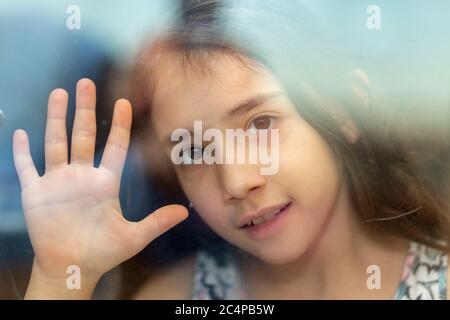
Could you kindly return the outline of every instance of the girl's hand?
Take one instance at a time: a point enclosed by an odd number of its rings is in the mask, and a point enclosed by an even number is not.
[[[96,99],[94,83],[86,78],[77,83],[76,102],[76,111],[72,135],[70,164],[68,160],[68,145],[66,133],[66,119],[68,99],[68,93],[61,89],[54,90],[49,96],[45,143],[45,157],[46,167],[44,176],[38,175],[31,156],[27,134],[22,130],[17,130],[13,137],[14,160],[22,189],[22,203],[29,233],[35,254],[32,277],[40,277],[29,283],[47,282],[45,284],[56,283],[65,287],[68,266],[77,265],[81,272],[81,281],[91,279],[95,282],[105,273],[142,250],[150,242],[175,225],[187,218],[187,211],[183,206],[173,205],[162,207],[139,222],[129,222],[123,217],[119,199],[120,181],[130,139],[132,112],[130,103],[124,99],[118,100],[115,105],[112,126],[100,166],[96,169],[93,165],[96,133],[96,122],[95,109]]]

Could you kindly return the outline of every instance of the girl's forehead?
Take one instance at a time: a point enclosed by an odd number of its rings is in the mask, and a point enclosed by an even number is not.
[[[212,124],[231,108],[238,103],[252,96],[277,91],[281,91],[281,87],[268,70],[261,66],[245,67],[242,62],[235,59],[218,55],[215,59],[209,59],[207,69],[197,69],[193,66],[183,64],[179,61],[171,64],[169,59],[159,66],[159,76],[155,86],[152,109],[152,122],[157,131],[165,131],[169,128],[185,128],[192,125],[194,120],[200,120]]]
[[[170,54],[161,59],[154,74],[155,80],[155,90],[158,98],[164,97],[168,91],[172,94],[177,94],[189,97],[198,95],[202,97],[208,94],[220,93],[220,90],[214,91],[210,89],[221,89],[232,92],[239,91],[242,87],[250,85],[266,70],[263,67],[254,65],[251,69],[249,64],[245,64],[236,57],[232,57],[224,54],[217,53],[205,58],[185,58],[179,55]]]

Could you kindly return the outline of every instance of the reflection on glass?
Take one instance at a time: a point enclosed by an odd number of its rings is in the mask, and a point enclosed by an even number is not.
[[[450,27],[438,19],[449,5],[440,1],[412,34],[402,18],[405,9],[382,0],[377,6],[315,2],[183,1],[148,5],[143,2],[134,3],[129,12],[136,19],[124,30],[127,19],[120,3],[104,11],[85,1],[67,11],[51,3],[41,5],[37,33],[29,33],[20,26],[29,18],[25,9],[20,7],[0,23],[23,32],[5,34],[8,50],[0,55],[0,75],[9,74],[8,82],[1,76],[0,157],[0,298],[13,299],[91,298],[102,299],[446,299],[450,226],[448,211],[449,187],[449,93],[447,54],[450,48],[438,38]],[[422,12],[419,5],[407,8],[410,17]],[[399,18],[395,21],[383,17],[385,11]],[[425,28],[434,31],[430,38],[421,34]],[[43,32],[50,35],[51,43],[37,35]]]

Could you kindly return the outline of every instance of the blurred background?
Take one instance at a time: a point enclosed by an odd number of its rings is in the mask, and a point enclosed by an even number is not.
[[[143,39],[168,24],[172,13],[179,4],[176,0],[98,1],[26,1],[0,0],[0,108],[1,112],[0,137],[0,299],[22,299],[28,281],[33,254],[26,232],[26,228],[20,202],[20,189],[13,164],[11,139],[15,129],[22,128],[29,133],[31,151],[38,170],[42,175],[44,167],[43,143],[44,137],[47,98],[50,91],[57,87],[65,88],[70,94],[68,128],[72,125],[74,113],[74,96],[75,84],[80,78],[87,77],[95,80],[98,91],[98,118],[99,138],[108,132],[112,114],[107,95],[109,80],[116,67],[133,58]],[[134,212],[148,212],[159,202],[156,193],[146,190],[145,180],[138,181],[132,177],[141,177],[135,170],[127,170],[128,181],[134,181],[134,192],[130,186],[123,188],[122,193],[135,196],[126,198],[128,203],[134,201],[135,205],[126,212],[131,220]],[[104,291],[107,297],[115,294],[115,286]],[[100,144],[97,151],[101,155]]]
[[[12,136],[15,129],[24,128],[30,136],[31,150],[36,166],[42,175],[44,166],[43,146],[47,98],[51,90],[57,87],[65,88],[70,94],[68,131],[73,120],[75,83],[82,77],[89,77],[96,82],[98,90],[98,114],[99,142],[97,148],[97,161],[101,154],[102,140],[110,127],[112,102],[116,97],[112,91],[120,81],[117,71],[130,65],[140,46],[173,23],[176,11],[186,2],[197,2],[193,0],[108,0],[40,0],[0,0],[0,299],[22,299],[28,282],[33,254],[27,234],[20,201],[20,189],[12,158]],[[248,31],[246,24],[249,10],[284,10],[286,25],[298,23],[311,35],[310,52],[313,45],[336,56],[343,56],[357,67],[365,70],[400,118],[408,123],[411,129],[407,132],[416,140],[421,161],[438,188],[449,190],[448,172],[450,141],[450,25],[450,0],[418,1],[396,0],[382,1],[348,0],[236,1],[223,1],[240,9],[229,11],[228,19],[236,19],[242,31]],[[139,219],[145,214],[169,201],[142,175],[140,166],[131,149],[124,175],[121,196],[124,212],[129,219]],[[118,272],[112,271],[98,288],[97,298],[117,298],[121,277]],[[186,251],[190,247],[183,241],[184,229],[176,228],[166,236],[175,239],[172,253],[167,253],[166,258],[177,257],[177,251]],[[372,29],[367,22],[373,11],[367,9],[374,4],[380,9],[381,25]],[[300,10],[289,10],[289,3],[299,4]]]

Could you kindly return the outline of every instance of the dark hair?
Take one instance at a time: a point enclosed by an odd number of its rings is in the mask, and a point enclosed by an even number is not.
[[[450,238],[450,224],[445,201],[447,193],[432,188],[431,182],[426,179],[419,165],[413,143],[407,140],[406,134],[401,123],[388,112],[375,111],[373,103],[366,105],[359,99],[351,99],[347,94],[334,94],[328,90],[331,86],[315,86],[303,81],[298,81],[287,90],[303,118],[320,133],[333,149],[339,158],[348,184],[353,205],[360,216],[361,221],[377,230],[388,232],[441,249],[449,250]],[[153,90],[157,77],[159,61],[154,57],[176,57],[186,72],[208,73],[208,68],[218,56],[229,56],[241,62],[243,66],[251,67],[257,61],[270,64],[270,61],[232,41],[220,31],[225,27],[220,25],[217,13],[220,7],[219,1],[195,1],[195,6],[184,6],[184,17],[177,27],[156,39],[142,50],[131,72],[127,94],[133,105],[134,112],[133,137],[148,142],[151,137],[151,129],[150,122]],[[162,171],[162,167],[171,161],[160,161],[161,166],[151,173],[168,192],[174,194],[182,194],[170,165]],[[349,143],[341,129],[342,121],[350,118],[359,132],[359,139],[355,144]],[[352,93],[352,88],[346,84],[335,85],[347,93]],[[278,53],[281,58],[292,59],[292,55],[283,49]],[[379,109],[382,104],[375,104]]]

